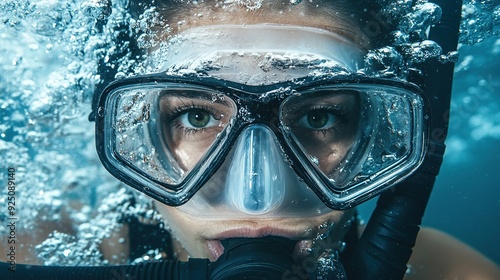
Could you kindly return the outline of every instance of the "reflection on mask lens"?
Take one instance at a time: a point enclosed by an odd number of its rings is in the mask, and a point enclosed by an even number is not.
[[[185,170],[190,170],[195,165],[211,146],[215,141],[217,137],[228,125],[235,112],[235,107],[232,101],[228,97],[214,96],[205,92],[189,91],[182,92],[164,92],[159,102],[161,118],[161,130],[165,146],[175,158],[180,165]]]
[[[120,157],[130,165],[156,180],[165,182],[172,185],[179,184],[202,158],[213,145],[222,131],[227,128],[236,111],[234,102],[227,97],[200,89],[168,88],[159,87],[155,88],[148,87],[143,89],[139,88],[126,88],[114,94],[116,107],[113,122],[116,151]]]
[[[360,98],[358,93],[354,91],[321,91],[307,96],[307,98],[297,97],[292,97],[283,105],[282,112],[282,120],[285,126],[289,128],[296,139],[302,146],[306,154],[310,157],[323,173],[330,175],[343,159],[355,140],[359,125],[360,109]]]
[[[333,86],[329,89],[315,90],[292,96],[282,104],[281,117],[285,130],[286,138],[296,144],[299,156],[310,168],[317,169],[332,184],[330,188],[340,192],[386,171],[409,157],[412,152],[414,157],[419,157],[418,151],[412,151],[412,146],[420,142],[414,130],[414,125],[421,122],[415,120],[422,108],[414,107],[418,100],[415,96],[393,88],[375,88],[367,86],[347,86],[343,87]]]

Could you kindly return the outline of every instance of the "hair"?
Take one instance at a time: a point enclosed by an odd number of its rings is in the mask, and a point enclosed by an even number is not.
[[[379,15],[382,7],[381,1],[371,0],[246,0],[154,0],[150,3],[136,0],[130,0],[128,9],[133,18],[139,18],[147,9],[154,8],[168,24],[173,34],[179,32],[182,27],[187,28],[193,25],[205,25],[223,23],[225,18],[231,18],[232,12],[238,12],[238,16],[232,18],[233,22],[240,20],[242,24],[258,23],[266,17],[285,24],[295,21],[296,17],[288,16],[290,12],[299,12],[311,22],[323,20],[324,24],[320,28],[337,33],[366,48],[372,48],[387,45],[387,34],[396,28],[394,22],[384,19]],[[328,19],[336,19],[335,24],[328,24]],[[165,29],[165,25],[155,27]]]

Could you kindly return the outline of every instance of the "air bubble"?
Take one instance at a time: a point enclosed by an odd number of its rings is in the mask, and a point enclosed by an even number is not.
[[[439,61],[443,63],[455,63],[458,61],[459,57],[459,53],[457,51],[453,51],[446,54],[444,54],[439,57]]]
[[[104,107],[99,107],[97,112],[98,116],[102,118],[102,116],[103,118],[105,114],[105,110]]]
[[[81,9],[83,10],[84,14],[98,21],[101,21],[107,19],[107,17],[111,14],[112,10],[111,5],[112,7],[112,4],[110,0],[90,0],[83,2],[81,5]]]
[[[435,42],[430,40],[424,40],[424,41],[412,44],[405,49],[405,53],[410,57],[409,63],[410,65],[422,63],[427,60],[431,58],[435,58],[440,56],[442,51],[441,47]]]
[[[319,159],[316,157],[312,155],[309,155],[309,158],[311,162],[318,166],[319,166]]]

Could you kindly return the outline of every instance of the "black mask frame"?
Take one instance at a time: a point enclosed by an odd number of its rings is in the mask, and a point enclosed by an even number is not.
[[[420,89],[415,84],[392,79],[374,78],[363,75],[337,75],[327,74],[319,76],[309,76],[294,80],[267,85],[252,86],[207,76],[192,75],[182,76],[175,76],[160,73],[133,77],[114,82],[107,86],[99,96],[97,106],[93,108],[93,114],[96,125],[96,147],[101,161],[107,170],[115,177],[138,190],[159,201],[171,206],[178,206],[184,204],[200,189],[221,166],[241,131],[249,125],[259,123],[268,126],[273,132],[292,165],[293,169],[328,207],[339,210],[349,209],[365,201],[405,178],[419,166],[414,166],[403,173],[401,177],[384,183],[373,191],[356,197],[355,202],[352,198],[347,199],[346,192],[329,188],[325,190],[325,186],[329,186],[328,178],[320,173],[309,160],[304,160],[308,155],[302,154],[299,146],[287,137],[282,126],[279,121],[278,110],[281,103],[294,93],[321,89],[330,86],[362,85],[377,87],[383,86],[402,89],[423,96],[424,114],[427,114],[427,102]],[[121,161],[122,166],[128,164],[111,153],[108,149],[111,145],[105,138],[107,107],[106,103],[110,93],[122,87],[129,87],[135,85],[154,85],[162,83],[185,84],[204,87],[211,92],[219,92],[235,100],[239,108],[244,108],[248,110],[239,110],[229,132],[225,130],[220,134],[216,143],[206,152],[206,156],[192,169],[179,185],[171,185],[151,177],[132,166],[128,165],[129,169],[156,185],[156,187],[146,187],[144,182],[118,168],[113,162]],[[423,159],[427,142],[426,123],[423,119],[423,149],[419,157]],[[336,194],[336,199],[326,196],[326,191]]]

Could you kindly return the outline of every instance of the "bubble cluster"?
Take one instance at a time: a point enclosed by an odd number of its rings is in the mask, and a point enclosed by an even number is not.
[[[66,233],[55,231],[49,235],[47,239],[35,247],[35,251],[39,260],[45,265],[64,265],[81,266],[103,265],[110,264],[108,260],[104,258],[99,248],[104,240],[113,236],[114,233],[121,229],[124,221],[131,217],[137,218],[141,222],[145,224],[156,224],[161,222],[159,214],[153,210],[149,199],[145,199],[141,194],[134,195],[124,188],[108,187],[101,186],[100,191],[112,192],[102,200],[96,210],[92,211],[88,208],[84,207],[81,209],[72,211],[73,217],[73,225],[74,229],[72,233]],[[125,242],[124,237],[118,239],[119,244]],[[152,259],[158,260],[158,255]],[[147,251],[145,255],[151,255]]]
[[[437,5],[426,0],[412,1],[388,1],[380,0],[379,2],[383,7],[375,17],[382,25],[397,24],[396,30],[392,31],[389,38],[393,43],[375,50],[371,50],[365,58],[366,67],[363,72],[373,75],[387,77],[400,77],[404,78],[413,67],[431,58],[436,58],[443,63],[450,62],[456,62],[458,58],[457,52],[443,54],[440,46],[428,39],[428,30],[440,21],[442,14],[441,8]],[[494,0],[465,0],[462,9],[462,22],[461,20],[459,43],[472,45],[492,36],[498,36],[500,32],[500,4]]]
[[[490,37],[500,35],[500,3],[496,0],[465,0],[462,10],[462,19],[460,29],[460,42],[464,44],[472,45],[480,42]]]
[[[233,5],[243,6],[244,7],[249,10],[254,11],[252,10],[257,10],[261,8],[264,1],[265,0],[225,0],[224,3],[225,7],[228,8]],[[294,0],[290,1],[291,4],[295,4],[299,2],[300,1],[291,2]]]
[[[94,208],[112,188],[104,187],[110,182],[117,183],[103,169],[98,162],[93,141],[93,123],[87,122],[94,85],[99,79],[96,73],[98,59],[104,54],[112,52],[107,47],[111,37],[101,28],[111,14],[111,2],[94,0],[84,1],[6,1],[0,3],[1,14],[0,29],[0,155],[3,165],[16,168],[19,181],[19,190],[16,194],[18,219],[22,222],[18,229],[28,252],[35,255],[35,246],[44,240],[38,240],[55,229],[58,233],[51,234],[50,239],[62,241],[44,245],[50,251],[62,252],[65,259],[84,258],[73,253],[96,250],[95,258],[89,256],[89,261],[99,258],[98,249],[78,241],[77,226],[90,221]],[[42,251],[38,251],[45,263],[58,263],[59,259],[52,259]],[[119,11],[119,3],[114,2],[114,11]],[[6,197],[2,189],[0,193],[2,198]],[[6,227],[0,227],[0,233],[5,231]],[[0,177],[2,182],[5,174],[1,173]]]
[[[103,265],[102,254],[99,249],[99,243],[91,242],[83,238],[78,239],[74,236],[56,231],[50,234],[49,238],[47,239],[41,244],[36,247],[37,254],[39,259],[42,260],[44,265],[57,265],[80,266],[88,266]]]
[[[416,2],[412,5],[411,1],[393,1],[385,4],[377,17],[386,19],[390,23],[397,26],[389,35],[388,41],[392,42],[392,45],[384,46],[380,48],[369,51],[365,58],[365,68],[363,72],[372,75],[386,77],[400,77],[405,78],[408,73],[408,69],[412,69],[416,65],[429,59],[439,57],[442,53],[440,46],[432,41],[428,40],[428,29],[440,20],[442,15],[442,11],[440,7],[433,3],[422,0]]]
[[[80,6],[84,13],[86,15],[96,20],[97,21],[102,21],[108,18],[111,14],[112,10],[111,5],[112,5],[111,0],[90,0],[83,2]]]

